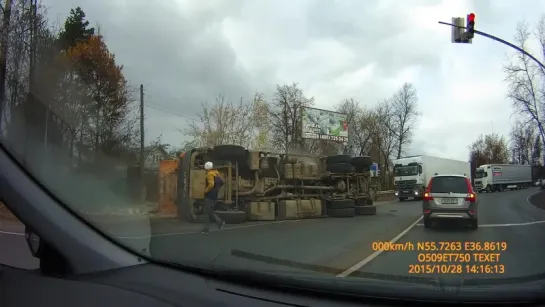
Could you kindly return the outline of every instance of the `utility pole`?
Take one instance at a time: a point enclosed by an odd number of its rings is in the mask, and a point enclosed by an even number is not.
[[[139,168],[140,186],[142,192],[144,185],[144,88],[142,83],[140,86],[140,158]]]

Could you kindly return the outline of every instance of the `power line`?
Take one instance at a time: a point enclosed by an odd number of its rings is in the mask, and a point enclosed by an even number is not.
[[[159,111],[182,118],[192,121],[196,122],[200,121],[199,119],[187,117],[187,115],[183,114],[178,111],[176,111],[173,109],[166,108],[162,106],[160,106],[147,102],[145,105],[145,107]]]

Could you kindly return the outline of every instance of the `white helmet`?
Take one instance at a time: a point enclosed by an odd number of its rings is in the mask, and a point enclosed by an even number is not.
[[[204,166],[205,170],[209,170],[213,168],[213,163],[209,161],[207,162],[206,162]]]

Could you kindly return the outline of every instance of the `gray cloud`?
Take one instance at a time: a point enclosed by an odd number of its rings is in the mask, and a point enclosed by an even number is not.
[[[418,90],[422,115],[421,125],[415,130],[414,143],[409,150],[417,153],[440,154],[459,159],[467,159],[467,145],[481,133],[488,133],[492,121],[500,133],[508,134],[511,109],[505,94],[501,66],[510,50],[496,42],[480,37],[470,46],[450,44],[450,30],[437,24],[438,20],[450,21],[451,16],[461,16],[472,11],[476,13],[479,29],[509,39],[513,37],[518,15],[534,23],[541,8],[545,8],[545,1],[534,1],[532,7],[505,0],[460,1],[418,0],[407,2],[391,0],[354,1],[346,0],[317,1],[307,0],[259,0],[201,1],[187,0],[141,1],[101,0],[92,2],[59,0],[46,0],[52,17],[64,20],[71,7],[81,6],[92,23],[99,23],[109,46],[119,63],[124,65],[127,78],[135,85],[142,83],[146,86],[146,100],[150,105],[159,106],[165,111],[150,109],[147,113],[148,141],[162,133],[168,143],[179,143],[183,137],[177,130],[185,127],[186,117],[195,118],[202,101],[212,101],[217,94],[222,93],[233,99],[244,96],[249,98],[256,89],[270,96],[276,84],[298,82],[308,95],[315,96],[318,107],[331,108],[343,98],[353,97],[361,101],[362,105],[369,106],[389,96],[404,82],[413,82]]]

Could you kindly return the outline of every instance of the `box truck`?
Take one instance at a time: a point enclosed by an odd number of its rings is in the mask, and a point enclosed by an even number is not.
[[[454,174],[467,176],[471,181],[471,170],[469,162],[442,158],[424,155],[406,157],[394,160],[394,175],[395,195],[401,202],[409,198],[420,199],[428,184],[432,176],[436,174]]]
[[[485,191],[490,192],[519,189],[526,188],[532,185],[532,169],[530,165],[506,164],[487,164],[477,167],[475,174],[475,190],[479,192]]]

